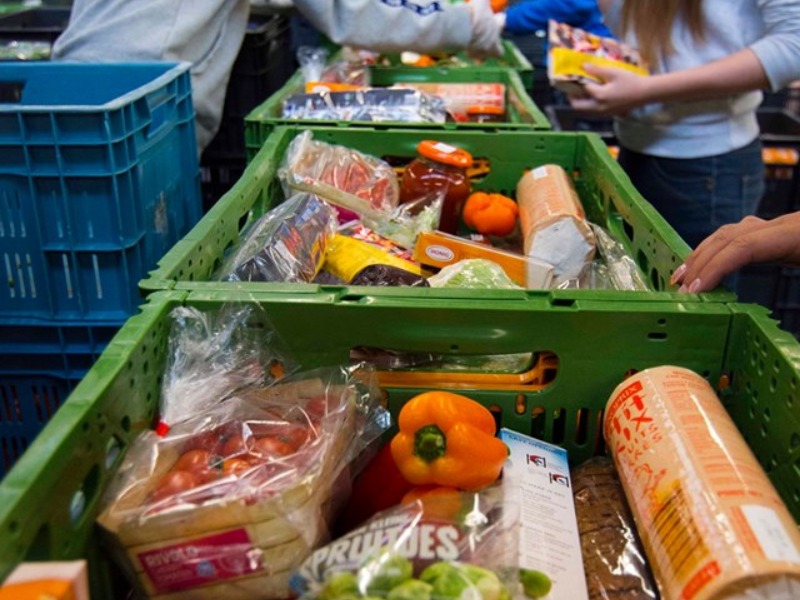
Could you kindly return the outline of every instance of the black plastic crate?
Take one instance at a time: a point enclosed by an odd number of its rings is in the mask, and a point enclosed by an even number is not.
[[[773,317],[780,320],[782,328],[792,333],[800,339],[800,267],[782,266],[780,272],[776,292],[776,297],[773,307]]]
[[[33,9],[25,10],[0,17],[0,43],[12,41],[43,41],[53,43],[65,29],[68,23],[71,10],[71,7],[41,7]]]
[[[244,132],[244,117],[256,106],[265,100],[282,86],[295,70],[294,60],[291,55],[289,18],[283,14],[261,15],[256,14],[251,16],[241,48],[233,67],[227,89],[220,129],[203,154],[202,166],[214,166],[235,164],[243,169],[246,163]]]
[[[764,146],[764,159],[766,170],[766,190],[756,214],[763,218],[770,219],[800,209],[799,197],[800,191],[800,177],[798,170],[800,143],[800,119],[785,109],[764,107],[762,106],[757,113],[761,134],[761,139]]]
[[[201,164],[200,175],[201,173],[201,188],[203,211],[206,212],[240,179],[246,167],[237,161],[230,161],[228,162],[211,162],[207,164]]]
[[[800,113],[800,88],[786,88],[775,92],[764,92],[764,99],[761,106],[762,108],[777,109],[784,109],[791,113],[796,114]]]
[[[545,111],[555,130],[566,131],[595,132],[608,144],[612,145],[616,143],[616,138],[613,129],[613,118],[580,112],[568,105],[550,105],[545,107]]]

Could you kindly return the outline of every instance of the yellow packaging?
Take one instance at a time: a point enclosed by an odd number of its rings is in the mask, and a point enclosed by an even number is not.
[[[496,248],[439,231],[419,233],[414,250],[414,259],[424,265],[440,268],[468,259],[487,259],[499,265],[510,279],[519,285],[531,289],[547,289],[551,287],[554,271],[552,265],[536,259]]]
[[[422,275],[420,266],[412,262],[405,260],[380,249],[370,243],[342,235],[336,234],[328,246],[325,257],[325,261],[322,268],[329,273],[347,282],[351,281],[356,274],[364,268],[370,265],[379,264],[387,265],[403,269],[416,275]]]
[[[89,592],[87,566],[84,560],[58,561],[26,562],[19,564],[0,586],[0,600],[89,600]]]
[[[638,51],[631,46],[614,38],[599,36],[576,27],[550,20],[548,28],[548,78],[552,86],[568,94],[580,94],[585,83],[599,81],[597,77],[588,73],[584,68],[585,63],[627,70],[641,76],[649,75],[647,66]]]
[[[699,375],[682,367],[665,366],[645,370],[625,380],[615,389],[606,406],[604,434],[617,468],[663,600],[785,600],[800,598],[800,535],[793,519],[709,383]]]

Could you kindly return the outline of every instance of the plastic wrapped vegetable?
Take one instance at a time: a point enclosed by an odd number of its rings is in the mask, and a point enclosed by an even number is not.
[[[379,211],[390,211],[398,205],[399,186],[395,172],[389,164],[379,159],[344,146],[325,143],[313,139],[311,132],[304,131],[292,140],[288,148],[279,172],[288,196],[295,189],[316,193],[339,206],[346,197],[343,193],[364,201],[360,203],[356,199],[352,207],[343,206],[358,213],[357,207]]]
[[[428,282],[423,276],[411,273],[404,269],[388,265],[378,264],[373,264],[365,267],[358,272],[349,283],[353,285],[378,286],[388,287],[393,286],[425,287],[429,287]]]
[[[626,252],[623,246],[613,238],[601,227],[590,223],[596,239],[597,248],[606,265],[609,278],[613,285],[613,289],[635,291],[648,291],[648,287],[640,272],[636,263]]]
[[[213,409],[175,427],[162,439],[149,432],[136,439],[106,496],[99,522],[110,537],[118,559],[144,597],[239,598],[287,598],[289,573],[328,537],[332,513],[347,491],[343,470],[371,443],[379,437],[389,423],[379,403],[373,376],[344,369],[323,369],[301,373],[274,386],[246,388]]]
[[[219,278],[228,281],[256,281],[311,282],[322,267],[326,249],[335,233],[337,220],[335,211],[327,204],[312,194],[300,193],[293,196],[248,226],[242,234],[242,240],[227,257],[219,271]]]
[[[504,499],[501,486],[493,486],[480,492],[461,492],[446,498],[448,511],[433,507],[440,500],[435,497],[399,505],[375,515],[362,526],[314,553],[292,577],[292,588],[303,600],[326,599],[382,598],[392,600],[459,600],[509,600],[522,590],[517,566],[518,531],[517,527],[518,507]]]
[[[380,234],[408,249],[413,248],[417,235],[422,231],[430,231],[438,226],[444,194],[431,194],[398,207],[399,185],[396,174],[389,164],[379,159],[346,147],[313,140],[311,132],[305,131],[294,138],[290,144],[278,173],[287,195],[299,190],[316,194],[337,207],[342,222],[358,219]]]
[[[466,259],[442,268],[439,273],[428,278],[428,283],[433,287],[453,288],[457,287],[487,289],[500,289],[504,288],[517,289],[524,289],[511,280],[499,264],[485,259]]]
[[[249,305],[228,305],[217,311],[204,312],[190,307],[178,307],[171,312],[171,327],[168,342],[168,356],[161,393],[157,432],[162,435],[168,432],[170,427],[210,409],[224,400],[235,390],[252,385],[267,385],[296,368],[278,335],[270,325],[266,316]],[[267,326],[249,327],[250,320],[257,319]]]

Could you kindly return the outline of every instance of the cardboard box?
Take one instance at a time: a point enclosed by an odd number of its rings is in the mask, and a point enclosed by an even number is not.
[[[551,85],[568,94],[579,94],[584,83],[598,80],[583,69],[583,64],[588,63],[625,69],[641,75],[648,75],[648,69],[638,51],[629,45],[614,38],[598,36],[566,24],[550,20],[548,36],[548,76]]]
[[[566,449],[504,428],[500,430],[500,438],[508,446],[510,453],[504,469],[504,477],[508,482],[507,493],[517,494],[516,499],[520,507],[520,567],[540,571],[548,575],[554,583],[547,600],[588,600],[584,570]]]

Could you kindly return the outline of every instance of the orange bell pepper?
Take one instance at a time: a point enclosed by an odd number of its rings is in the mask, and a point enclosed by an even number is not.
[[[519,213],[518,205],[512,199],[500,194],[482,192],[478,191],[471,194],[465,203],[462,214],[465,224],[480,233],[487,235],[506,236],[514,231]]]
[[[467,490],[476,490],[493,483],[499,476],[508,453],[506,445],[494,436],[496,427],[494,418],[490,411],[477,402],[461,395],[443,391],[432,391],[417,395],[404,405],[398,416],[399,431],[391,442],[391,452],[399,470],[408,481],[415,485],[434,485],[449,486]]]

